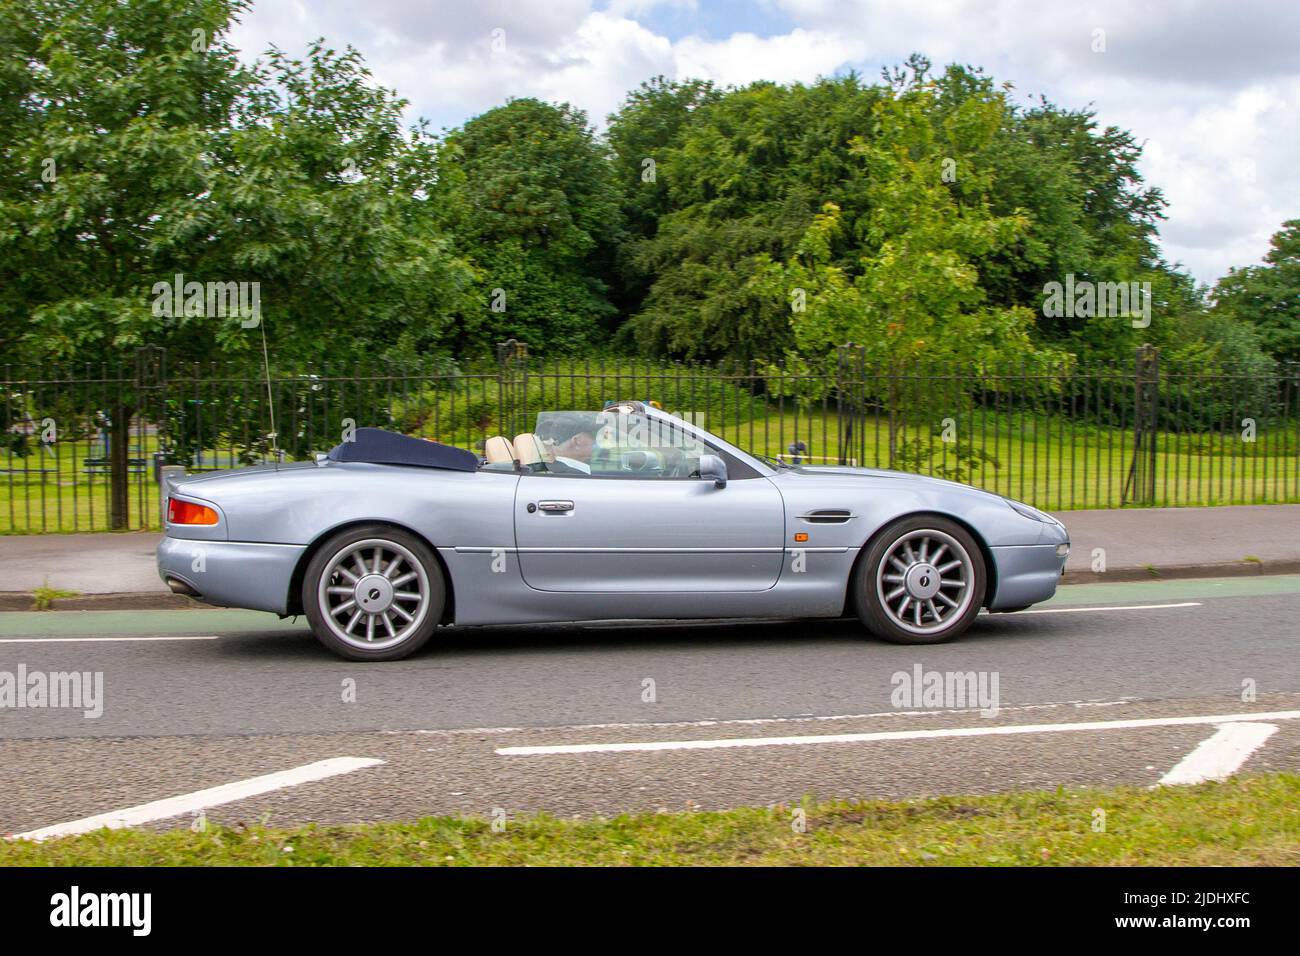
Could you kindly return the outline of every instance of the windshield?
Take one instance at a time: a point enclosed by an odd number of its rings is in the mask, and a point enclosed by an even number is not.
[[[685,478],[699,474],[699,457],[711,451],[705,443],[671,421],[622,408],[615,408],[599,412],[581,411],[547,411],[538,414],[535,426],[537,460],[528,463],[534,471],[567,474]]]

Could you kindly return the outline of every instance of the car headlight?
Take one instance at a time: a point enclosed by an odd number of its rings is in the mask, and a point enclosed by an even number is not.
[[[1008,499],[1004,499],[1012,509],[1024,517],[1041,522],[1056,525],[1061,523],[1051,516],[1028,505]]]

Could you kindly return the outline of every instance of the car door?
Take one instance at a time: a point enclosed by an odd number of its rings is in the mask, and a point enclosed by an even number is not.
[[[761,591],[773,587],[783,569],[784,511],[781,495],[773,483],[759,475],[730,480],[721,488],[711,480],[672,474],[632,475],[617,467],[618,456],[628,446],[622,445],[614,451],[616,467],[604,471],[594,466],[591,474],[526,473],[516,486],[515,529],[521,572],[528,586],[544,591],[657,592]],[[677,436],[677,453],[695,457],[709,450],[692,437]],[[656,441],[663,440],[663,428],[657,429]]]

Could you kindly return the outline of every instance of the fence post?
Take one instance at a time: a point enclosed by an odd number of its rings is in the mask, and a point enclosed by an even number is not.
[[[526,409],[527,398],[526,387],[528,348],[527,344],[512,338],[497,344],[499,408],[499,425],[505,435],[519,434],[520,397],[519,392],[523,391],[522,400]],[[523,382],[518,381],[522,374]]]
[[[835,382],[838,426],[837,445],[837,461],[841,466],[858,457],[854,453],[855,440],[860,440],[865,421],[865,390],[861,375],[863,347],[850,342],[838,347],[836,351]]]
[[[1139,504],[1150,506],[1155,504],[1158,457],[1157,439],[1159,390],[1159,349],[1146,343],[1136,351],[1134,382],[1133,455],[1122,495],[1122,504]]]

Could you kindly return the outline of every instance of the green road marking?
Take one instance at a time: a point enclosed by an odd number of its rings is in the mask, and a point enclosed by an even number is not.
[[[1222,597],[1257,596],[1300,593],[1300,575],[1255,576],[1222,578],[1159,580],[1104,584],[1062,585],[1054,596],[1046,605],[1103,604],[1121,604],[1169,601]]]
[[[269,631],[307,631],[307,619],[281,620],[269,612],[230,609],[0,612],[0,636],[129,636],[163,634],[184,634],[191,635]],[[1063,606],[1101,604],[1136,604],[1250,596],[1300,594],[1300,575],[1261,576],[1075,585],[1061,586],[1051,600],[1039,606]]]
[[[307,630],[306,618],[299,617],[296,624],[291,623],[292,619],[281,621],[273,613],[231,609],[179,610],[0,612],[0,636],[130,636],[160,634],[181,634],[196,635],[230,632],[273,630]]]

